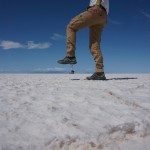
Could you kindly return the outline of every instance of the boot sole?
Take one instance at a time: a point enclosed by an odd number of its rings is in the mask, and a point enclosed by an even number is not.
[[[86,79],[89,80],[108,80],[105,78],[93,79],[87,77]]]
[[[77,62],[57,62],[60,64],[77,64]]]

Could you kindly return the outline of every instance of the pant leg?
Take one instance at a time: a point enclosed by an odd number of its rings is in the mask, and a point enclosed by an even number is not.
[[[104,72],[103,58],[102,53],[100,46],[102,32],[104,27],[106,23],[107,16],[104,14],[102,14],[99,19],[100,19],[100,20],[99,24],[96,24],[89,27],[90,35],[90,43],[89,47],[91,51],[91,53],[93,56],[94,60],[96,64],[96,72]]]
[[[92,54],[96,64],[96,72],[104,72],[103,67],[104,67],[103,64],[103,58],[100,46],[101,37],[102,29],[102,28],[104,28],[99,25],[94,25],[89,28],[90,30],[90,46],[91,54]]]
[[[67,34],[66,32],[67,36],[66,42],[67,52],[67,56],[75,56],[76,42],[76,32],[81,29],[85,27],[91,26],[91,25],[95,24],[95,19],[93,17],[92,13],[88,11],[86,11],[73,18],[70,22],[67,27]]]

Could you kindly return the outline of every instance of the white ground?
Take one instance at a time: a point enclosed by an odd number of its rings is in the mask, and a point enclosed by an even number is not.
[[[127,74],[107,74],[106,77],[111,80],[105,81],[88,81],[83,79],[88,75],[78,75],[42,74],[21,74],[1,74],[0,77],[0,150],[79,150],[150,150],[150,75]]]

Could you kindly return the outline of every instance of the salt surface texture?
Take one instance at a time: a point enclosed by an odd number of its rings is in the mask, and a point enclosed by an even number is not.
[[[87,75],[83,74],[68,75],[52,74],[1,74],[0,77],[0,150],[79,150],[150,150],[150,74],[106,74],[106,77],[110,80],[104,81],[90,81],[84,80]]]

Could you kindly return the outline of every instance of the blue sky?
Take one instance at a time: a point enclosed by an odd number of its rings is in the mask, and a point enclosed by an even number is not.
[[[0,72],[25,72],[44,71],[65,71],[70,67],[67,65],[63,65],[57,64],[57,60],[61,59],[65,56],[66,48],[65,37],[66,39],[66,27],[70,20],[72,18],[85,10],[89,3],[89,0],[62,0],[64,1],[40,0],[0,0]],[[150,0],[110,0],[110,12],[108,18],[108,22],[103,32],[101,46],[103,54],[105,70],[106,73],[150,73]],[[89,37],[88,28],[86,28],[77,32],[77,42],[76,55],[78,63],[75,66],[75,71],[80,73],[95,72],[95,64],[89,50]]]

